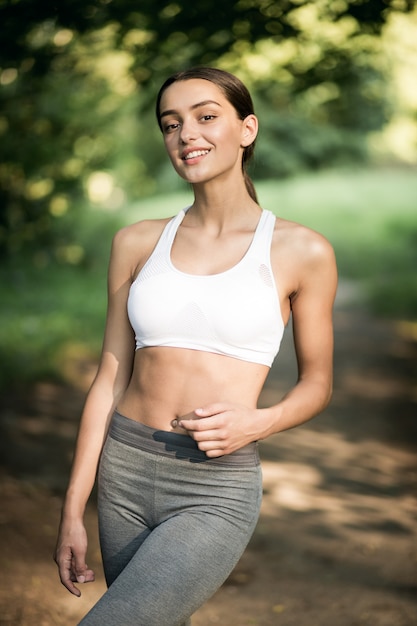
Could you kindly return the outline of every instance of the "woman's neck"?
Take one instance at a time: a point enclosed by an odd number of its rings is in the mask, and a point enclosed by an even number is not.
[[[189,212],[191,216],[203,223],[210,224],[215,224],[219,227],[226,226],[226,224],[238,220],[251,218],[259,215],[260,207],[249,195],[244,183],[240,185],[229,186],[222,184],[218,184],[214,181],[209,183],[199,184],[193,186],[194,194],[194,202]]]

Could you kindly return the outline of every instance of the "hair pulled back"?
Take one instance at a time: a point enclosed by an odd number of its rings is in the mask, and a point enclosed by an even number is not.
[[[158,93],[156,103],[156,115],[160,129],[162,130],[160,111],[160,104],[162,96],[166,89],[174,83],[180,81],[184,81],[192,79],[200,79],[207,80],[218,86],[228,101],[235,109],[239,119],[243,120],[249,115],[254,114],[254,108],[251,96],[247,88],[237,77],[230,73],[216,68],[208,67],[195,67],[184,70],[178,72],[169,77],[163,84]],[[255,141],[244,149],[242,160],[242,169],[247,190],[252,199],[257,202],[257,195],[252,181],[247,172],[247,165],[254,153],[255,145]]]

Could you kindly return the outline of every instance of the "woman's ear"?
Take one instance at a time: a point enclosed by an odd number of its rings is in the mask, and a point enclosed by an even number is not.
[[[257,136],[258,130],[258,119],[254,114],[250,114],[243,120],[242,127],[242,138],[241,147],[247,147],[252,144],[255,140]]]

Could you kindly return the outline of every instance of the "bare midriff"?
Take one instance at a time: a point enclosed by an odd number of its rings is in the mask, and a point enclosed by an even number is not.
[[[186,433],[180,427],[172,425],[173,420],[183,417],[198,419],[194,413],[196,409],[220,402],[236,404],[250,408],[256,408],[259,395],[269,371],[267,366],[212,353],[180,348],[152,347],[139,349],[135,355],[133,372],[129,385],[119,403],[117,409],[122,415],[156,429]]]

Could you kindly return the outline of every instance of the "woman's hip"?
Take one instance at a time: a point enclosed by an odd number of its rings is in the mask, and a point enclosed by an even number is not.
[[[115,413],[113,417],[101,460],[99,474],[99,496],[120,502],[127,499],[130,504],[135,502],[152,510],[153,523],[160,523],[161,517],[186,508],[223,511],[233,516],[240,515],[247,519],[258,515],[262,490],[262,479],[257,444],[253,443],[232,454],[212,459],[200,451],[192,438],[174,433],[156,430]]]

